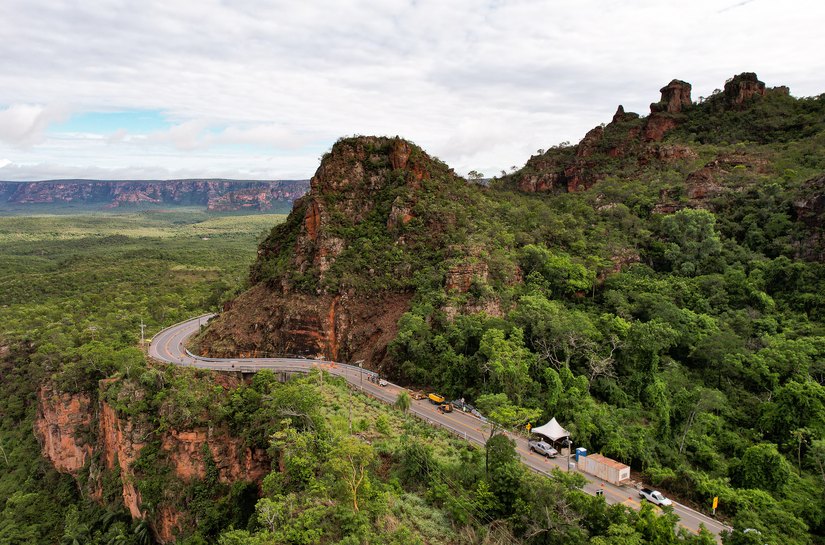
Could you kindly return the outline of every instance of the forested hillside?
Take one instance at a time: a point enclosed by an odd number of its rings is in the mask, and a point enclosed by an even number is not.
[[[811,544],[825,541],[825,286],[822,215],[825,205],[825,96],[795,99],[787,88],[768,88],[752,73],[735,76],[711,96],[694,102],[690,84],[674,79],[644,117],[619,109],[611,121],[590,131],[579,144],[542,148],[519,170],[482,182],[477,172],[465,180],[438,159],[399,137],[344,137],[324,156],[306,197],[274,229],[270,217],[224,218],[144,215],[127,219],[76,217],[0,221],[2,395],[0,399],[0,543],[345,543],[710,544],[713,537],[675,530],[673,515],[615,505],[583,493],[575,474],[541,478],[526,473],[505,435],[494,435],[482,450],[449,438],[407,415],[403,397],[395,408],[380,405],[317,373],[282,384],[267,372],[248,380],[147,362],[137,347],[143,318],[149,332],[207,310],[224,309],[198,339],[198,348],[209,355],[317,355],[366,364],[399,382],[467,399],[502,426],[517,429],[555,417],[571,432],[574,444],[630,464],[637,477],[706,512],[718,496],[718,515],[735,527],[726,544]]]
[[[374,348],[371,363],[405,383],[429,387],[477,402],[516,427],[555,416],[570,429],[577,444],[628,463],[651,483],[706,510],[718,495],[720,513],[740,528],[757,528],[768,542],[807,543],[825,534],[825,328],[825,266],[822,261],[822,177],[825,172],[825,98],[792,98],[787,88],[768,88],[752,73],[731,78],[721,90],[695,104],[689,83],[673,80],[645,118],[619,109],[611,122],[589,132],[581,143],[542,150],[521,169],[483,186],[465,182],[414,146],[396,139],[354,138],[341,140],[324,159],[307,196],[261,246],[249,298],[241,297],[206,340],[229,340],[222,352],[278,351],[277,343],[265,335],[247,335],[261,317],[246,311],[272,298],[288,308],[290,300],[301,300],[319,334],[312,349],[329,357],[328,332],[334,330],[339,357],[361,357],[360,338],[327,311],[346,313],[352,298],[406,293],[410,301],[385,352]],[[398,160],[399,150],[409,150],[418,163]]]
[[[497,435],[486,452],[436,430],[408,414],[403,398],[395,409],[353,392],[338,379],[316,373],[282,385],[272,373],[262,372],[245,384],[238,377],[146,362],[139,349],[141,319],[147,326],[147,337],[163,326],[215,307],[230,286],[240,283],[254,257],[256,235],[273,221],[272,216],[214,218],[190,213],[113,216],[50,217],[0,220],[0,253],[4,269],[0,313],[4,326],[0,351],[0,544],[42,544],[143,545],[153,543],[220,544],[319,543],[433,544],[514,543],[617,543],[629,539],[708,545],[713,539],[675,531],[673,516],[659,517],[649,506],[638,513],[623,505],[611,506],[578,490],[583,481],[576,475],[557,474],[552,480],[530,475],[520,463],[510,441]]]

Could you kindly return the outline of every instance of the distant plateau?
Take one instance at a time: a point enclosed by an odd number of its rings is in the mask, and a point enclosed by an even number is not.
[[[201,207],[210,212],[290,212],[293,201],[304,195],[309,189],[309,180],[279,180],[273,181],[210,179],[140,180],[113,181],[98,180],[65,179],[33,182],[0,182],[0,214],[15,214],[33,212],[69,212],[75,210],[130,210],[163,207]]]

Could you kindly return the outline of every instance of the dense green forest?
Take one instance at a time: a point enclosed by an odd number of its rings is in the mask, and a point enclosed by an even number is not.
[[[43,457],[32,432],[38,384],[55,376],[66,389],[97,391],[97,381],[121,369],[146,367],[139,347],[141,320],[147,325],[147,336],[162,327],[216,306],[229,291],[242,283],[254,252],[255,236],[278,220],[278,216],[214,217],[188,211],[175,213],[109,214],[0,218],[0,360],[2,371],[0,406],[0,543],[56,543],[78,523],[90,529],[90,517],[103,517],[104,511],[82,497],[72,477],[58,474]],[[132,527],[132,521],[120,515],[118,519],[108,516],[106,524],[114,524],[107,540]],[[80,536],[77,543],[91,542]]]
[[[355,137],[338,141],[326,169],[365,149],[364,179],[384,179],[365,218],[341,213],[364,208],[334,189],[313,196],[334,219],[329,230],[347,244],[327,270],[298,271],[287,266],[299,223],[286,222],[269,234],[252,278],[279,286],[285,280],[300,291],[345,293],[349,290],[415,290],[411,311],[403,316],[385,366],[396,379],[499,408],[510,426],[522,426],[539,414],[542,422],[553,415],[568,427],[578,444],[630,464],[652,484],[706,511],[718,495],[720,513],[738,528],[757,528],[766,543],[805,543],[822,540],[825,528],[825,265],[821,261],[821,216],[806,217],[799,204],[823,187],[820,178],[825,170],[824,97],[797,99],[775,91],[734,104],[726,90],[674,114],[658,114],[675,124],[662,143],[637,138],[644,119],[625,114],[579,145],[540,150],[523,169],[481,186],[464,182],[434,159],[422,181],[389,167],[396,141]],[[582,181],[574,193],[557,186],[543,192],[523,192],[524,180],[537,175],[556,180],[578,167]],[[452,269],[458,265],[476,272],[468,289],[446,289]],[[387,215],[400,203],[407,203],[411,221],[388,228]],[[551,167],[562,175],[546,176]]]
[[[201,214],[144,214],[121,216],[44,217],[0,219],[0,252],[3,256],[3,369],[0,441],[3,469],[0,473],[0,543],[143,544],[154,542],[151,521],[167,505],[184,509],[192,524],[180,543],[196,544],[313,543],[557,543],[713,543],[711,537],[674,533],[674,518],[645,507],[640,513],[582,493],[582,478],[559,473],[551,480],[527,474],[508,439],[496,435],[484,452],[408,416],[403,399],[395,409],[350,391],[341,380],[314,374],[282,385],[270,372],[261,372],[249,383],[217,388],[213,373],[147,363],[138,349],[141,319],[150,332],[215,306],[227,293],[228,286],[241,286],[254,253],[256,235],[278,218],[271,216],[208,218]],[[53,380],[62,392],[98,395],[121,417],[146,424],[152,432],[133,466],[147,521],[132,520],[123,506],[117,470],[103,474],[101,502],[89,498],[85,472],[76,479],[56,472],[42,456],[32,431],[39,383]],[[176,477],[158,442],[163,430],[192,428],[223,425],[248,445],[261,446],[284,465],[264,478],[260,492],[251,482],[221,483],[213,461],[203,479],[184,481]],[[109,376],[118,379],[100,387],[97,382]]]
[[[273,216],[219,218],[182,214],[0,220],[2,350],[0,543],[149,543],[154,525],[171,506],[183,507],[181,543],[261,544],[266,543],[713,543],[713,537],[674,531],[674,516],[610,505],[580,492],[581,480],[561,473],[549,479],[527,475],[505,435],[493,436],[482,451],[451,439],[406,416],[403,399],[395,410],[353,394],[342,384],[315,374],[283,384],[264,372],[247,384],[218,384],[212,374],[148,364],[137,347],[142,319],[151,331],[218,306],[254,282],[300,294],[409,292],[411,303],[381,364],[394,379],[472,401],[506,428],[556,417],[571,431],[576,444],[630,464],[645,481],[706,512],[718,496],[719,514],[737,530],[723,539],[730,544],[822,543],[825,533],[825,272],[821,217],[806,215],[800,206],[821,192],[825,160],[825,100],[772,93],[735,106],[720,92],[676,114],[664,114],[674,125],[661,143],[636,138],[645,120],[621,115],[586,144],[541,150],[521,170],[485,184],[469,183],[411,144],[407,169],[394,166],[399,139],[351,138],[340,140],[324,159],[327,181],[275,228]],[[132,468],[147,519],[131,521],[118,494],[119,474],[60,476],[41,457],[32,431],[38,385],[47,380],[64,393],[85,393],[114,407],[118,415],[151,430]],[[200,427],[225,429],[248,447],[265,449],[274,463],[260,490],[247,481],[221,482],[214,460],[200,479],[175,477],[161,434]],[[556,172],[578,172],[576,184],[525,192],[528,178],[560,179]],[[336,161],[364,175],[343,193],[333,178]],[[323,268],[307,265],[329,239],[337,253]],[[310,205],[325,210],[313,239],[304,227]],[[89,500],[85,479],[103,482],[101,503]],[[466,289],[450,281],[456,270],[473,271]],[[352,167],[355,148],[370,158]]]

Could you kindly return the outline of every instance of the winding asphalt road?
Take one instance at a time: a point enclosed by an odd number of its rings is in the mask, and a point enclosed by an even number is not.
[[[345,378],[348,382],[368,395],[388,403],[394,403],[399,393],[408,390],[391,383],[383,387],[367,379],[376,373],[355,366],[328,361],[296,358],[206,358],[194,355],[187,350],[185,344],[187,339],[194,334],[214,315],[208,314],[172,326],[154,335],[149,348],[149,354],[153,359],[178,365],[218,371],[254,373],[262,369],[269,369],[285,372],[308,372],[314,369],[320,369]],[[476,444],[483,445],[490,434],[490,426],[482,420],[469,414],[458,411],[448,414],[443,414],[436,410],[435,406],[426,400],[412,400],[410,412],[430,423],[445,428],[454,434]],[[608,504],[623,503],[636,509],[640,507],[637,489],[629,486],[617,486],[587,474],[582,473],[589,481],[583,490],[594,495],[600,488]],[[553,468],[565,468],[567,457],[549,459],[531,452],[523,436],[507,433],[516,443],[516,448],[523,462],[533,471],[549,475]],[[714,519],[680,504],[674,502],[674,511],[680,520],[679,524],[692,532],[697,532],[702,524],[719,539],[720,532],[728,527]]]

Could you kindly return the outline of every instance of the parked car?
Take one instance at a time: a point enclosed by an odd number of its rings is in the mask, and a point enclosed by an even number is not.
[[[387,381],[384,379],[379,379],[378,382],[379,386],[384,387],[385,387],[388,385],[388,381]]]
[[[461,410],[462,412],[469,413],[477,417],[481,418],[482,416],[480,412],[472,405],[463,401],[463,397],[462,399],[453,400],[451,403],[455,409]]]
[[[545,456],[549,458],[554,458],[558,455],[558,451],[542,440],[530,440],[528,443],[530,450],[539,454]]]
[[[672,501],[664,496],[658,491],[653,490],[646,488],[642,488],[639,492],[639,496],[656,505],[663,506],[667,506],[672,505]]]

